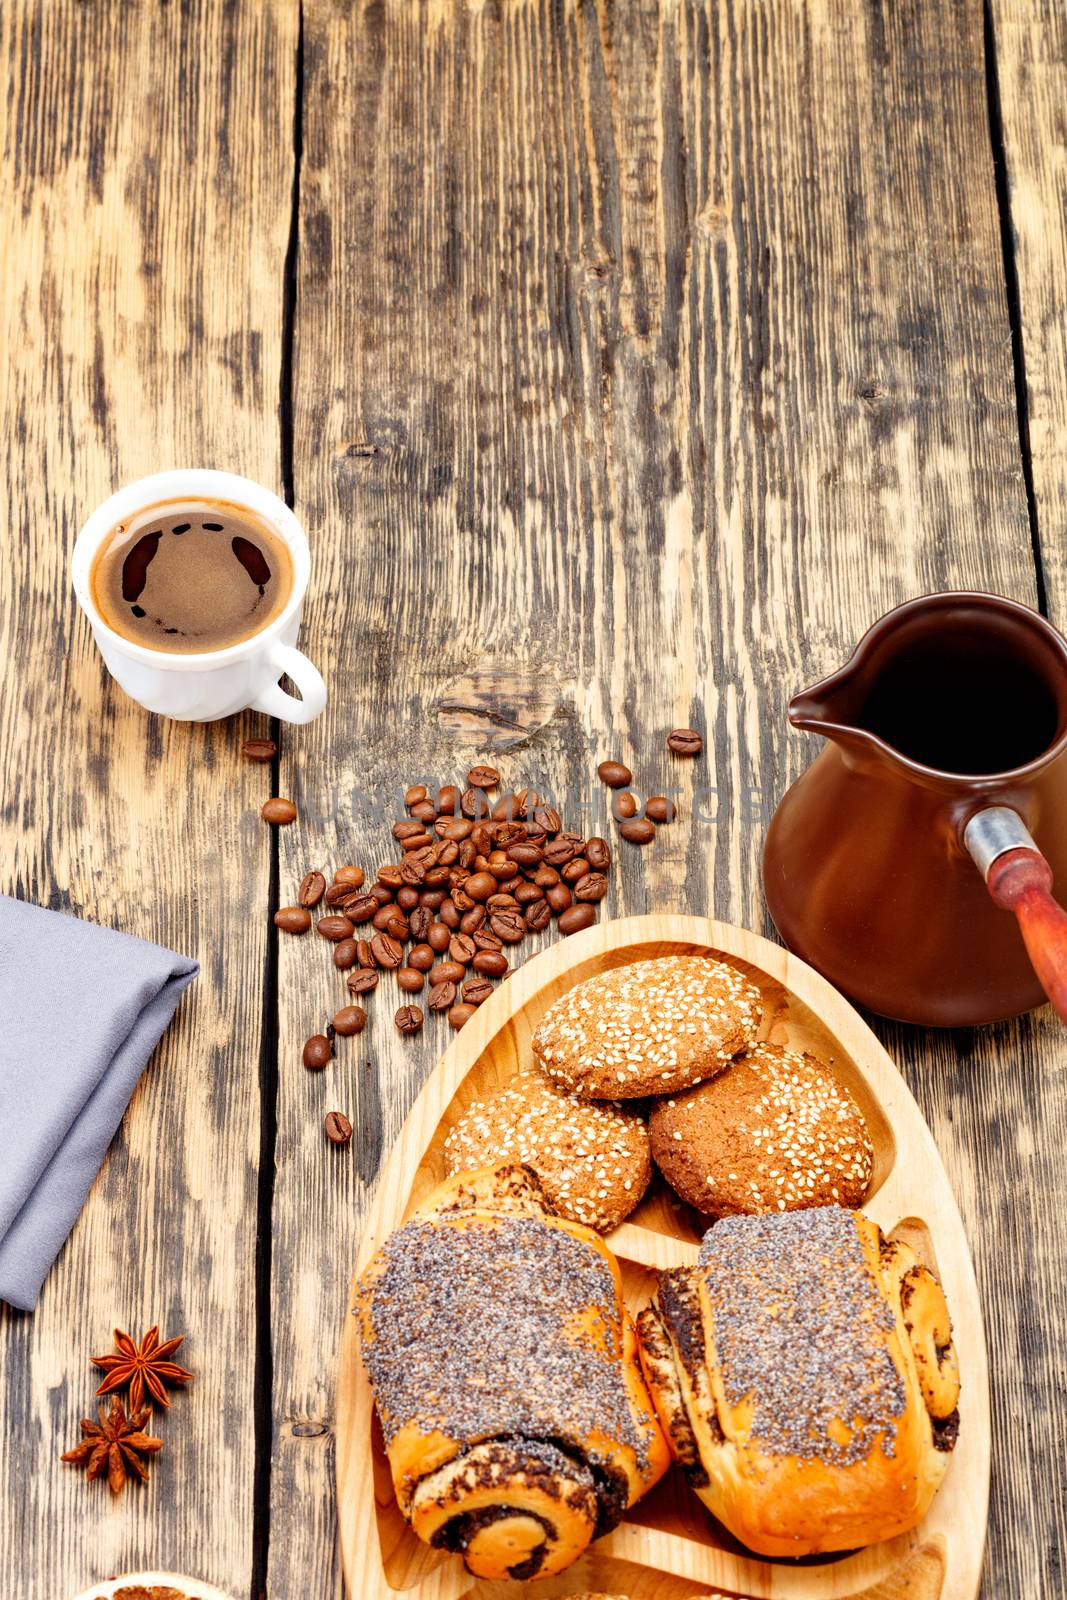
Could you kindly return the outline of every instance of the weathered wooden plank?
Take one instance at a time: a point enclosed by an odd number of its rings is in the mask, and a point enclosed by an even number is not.
[[[7,244],[0,344],[6,354],[0,407],[6,532],[0,575],[0,626],[6,667],[0,704],[0,750],[5,778],[0,844],[0,884],[7,891],[169,944],[199,957],[204,969],[140,1089],[36,1314],[0,1320],[5,1448],[0,1453],[0,1586],[60,1600],[105,1574],[145,1566],[200,1572],[239,1596],[250,1590],[253,1528],[256,1192],[260,1131],[259,1063],[270,845],[256,811],[267,791],[269,770],[239,761],[240,723],[201,728],[149,719],[108,682],[70,588],[67,557],[80,519],[119,482],[165,466],[205,463],[278,482],[283,263],[290,205],[295,6],[234,7],[208,0],[179,7],[8,4],[0,17],[3,76],[0,229]],[[118,1501],[59,1461],[93,1402],[89,1354],[108,1347],[114,1324],[140,1331],[155,1322],[190,1335],[184,1353],[198,1380],[158,1422],[166,1446],[147,1488],[133,1487]]]
[[[609,752],[630,761],[643,792],[677,786],[685,817],[646,854],[624,848],[607,911],[694,909],[765,928],[757,862],[771,805],[813,749],[784,730],[784,695],[837,663],[877,613],[919,590],[972,583],[1035,599],[986,108],[981,7],[972,0],[936,7],[673,2],[341,5],[316,0],[305,8],[306,78],[297,347],[295,495],[316,547],[311,620],[334,695],[325,718],[287,745],[283,776],[304,817],[282,840],[282,895],[310,864],[385,859],[390,816],[375,796],[491,751],[507,778],[553,789],[592,826],[608,827],[594,763]],[[431,1025],[413,1045],[395,1037],[390,991],[375,996],[371,1028],[320,1077],[302,1073],[299,1045],[342,993],[321,946],[289,939],[281,950],[281,1058],[274,1270],[275,1426],[271,1577],[275,1592],[337,1592],[330,1425],[338,1325],[368,1183],[448,1030]],[[1055,1514],[1028,1497],[1035,1472],[1054,1471],[1063,1400],[1050,1384],[1022,1439],[1014,1357],[1056,1311],[1062,1251],[1050,1229],[1054,1155],[1065,1131],[1049,1083],[1064,1065],[1060,1041],[1039,1021],[960,1041],[884,1029],[926,1107],[966,1213],[991,1318],[999,1457],[988,1594],[1027,1587]],[[680,768],[664,756],[664,730],[692,720],[708,729],[707,761]],[[337,1105],[359,1124],[347,1154],[325,1148],[320,1117]],[[1028,1265],[1022,1293],[1003,1268],[1023,1252]],[[1015,1157],[1030,1161],[1025,1195],[1011,1188]]]

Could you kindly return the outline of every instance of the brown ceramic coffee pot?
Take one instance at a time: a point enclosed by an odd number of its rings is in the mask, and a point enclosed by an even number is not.
[[[873,624],[843,669],[789,701],[792,726],[821,734],[828,744],[782,800],[770,824],[764,855],[764,880],[770,912],[786,944],[852,998],[879,1013],[913,1023],[948,1026],[986,1023],[1029,1010],[1050,998],[1067,1021],[1067,916],[1049,893],[1054,879],[1067,889],[1067,641],[1035,611],[997,595],[960,591],[912,599]]]

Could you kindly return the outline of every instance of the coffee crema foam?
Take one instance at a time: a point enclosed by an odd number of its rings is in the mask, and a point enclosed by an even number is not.
[[[291,552],[280,534],[265,520],[244,506],[224,501],[185,499],[155,504],[116,525],[95,556],[90,577],[92,598],[105,624],[123,637],[155,651],[186,654],[219,651],[256,635],[280,614],[292,594],[294,578]]]

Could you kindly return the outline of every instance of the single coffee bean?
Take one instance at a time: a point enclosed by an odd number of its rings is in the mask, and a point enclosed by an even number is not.
[[[559,932],[565,936],[575,933],[592,925],[596,920],[596,914],[595,907],[591,904],[575,904],[561,915],[558,922]]]
[[[480,950],[492,950],[499,951],[503,949],[503,941],[486,925],[473,936],[476,948]]]
[[[465,965],[470,963],[476,950],[473,939],[460,931],[452,937],[449,947],[449,955],[450,959]]]
[[[395,909],[386,922],[383,931],[394,939],[403,943],[409,938],[409,927],[408,920],[399,909]]]
[[[513,898],[516,904],[524,906],[544,899],[543,892],[535,883],[524,882],[517,885],[513,892]]]
[[[486,856],[494,846],[495,841],[494,832],[486,822],[476,822],[472,828],[470,838],[477,851]]]
[[[589,871],[589,864],[587,858],[583,856],[576,856],[561,869],[561,880],[568,885],[573,885]]]
[[[632,782],[632,771],[622,763],[614,760],[607,760],[600,763],[597,769],[601,781],[608,787],[614,789],[624,788]]]
[[[560,872],[555,868],[548,865],[542,865],[535,873],[532,881],[539,887],[545,890],[560,882]]]
[[[350,1142],[352,1135],[352,1125],[347,1116],[340,1112],[329,1112],[324,1119],[324,1128],[326,1136],[330,1143],[336,1146],[344,1146]]]
[[[380,888],[388,889],[390,899],[396,890],[405,882],[399,864],[390,863],[379,868],[377,875],[377,882],[370,892],[374,893]]]
[[[418,885],[424,881],[427,869],[421,862],[411,857],[407,857],[401,866],[401,877],[404,885]]]
[[[293,934],[303,934],[310,928],[312,919],[309,910],[302,906],[282,907],[274,914],[273,923],[283,931]]]
[[[673,821],[677,815],[677,809],[673,801],[664,796],[652,796],[647,802],[645,808],[645,815],[655,823],[661,825]]]
[[[533,843],[540,845],[543,849],[549,838],[549,836],[545,831],[532,821],[527,824],[527,841]]]
[[[446,868],[455,864],[459,859],[461,846],[455,840],[440,840],[436,849],[436,865],[440,868]]]
[[[427,828],[437,820],[437,810],[428,800],[411,806],[411,816],[420,822]]]
[[[316,925],[318,933],[324,938],[333,942],[337,942],[351,937],[353,933],[353,924],[346,915],[329,915],[320,918]]]
[[[493,994],[493,985],[485,977],[467,980],[462,986],[461,992],[463,1001],[470,1005],[477,1006],[481,1004]]]
[[[357,963],[360,967],[369,969],[375,966],[373,954],[370,943],[365,940],[357,940],[356,944],[357,954]]]
[[[622,822],[619,829],[621,836],[635,845],[646,845],[654,838],[656,830],[654,824],[646,818],[640,818]]]
[[[365,881],[365,874],[363,868],[353,865],[344,865],[336,869],[334,876],[334,883],[347,885],[351,888],[358,889],[362,887]]]
[[[445,890],[441,888],[424,889],[420,895],[420,905],[428,909],[432,913],[437,911],[443,903],[447,896]]]
[[[396,902],[401,911],[411,912],[419,906],[419,890],[410,885],[405,884],[396,894]]]
[[[443,864],[436,864],[425,869],[424,885],[431,888],[442,888],[448,883],[450,868]]]
[[[559,812],[553,808],[547,807],[538,807],[533,814],[535,824],[544,829],[546,833],[555,834],[559,832],[562,826],[562,822]]]
[[[473,908],[475,902],[467,893],[464,887],[456,887],[452,888],[451,900],[457,913],[464,913]]]
[[[408,965],[422,974],[428,972],[435,962],[435,954],[432,948],[428,943],[421,942],[413,945],[408,954]]]
[[[410,837],[421,835],[425,830],[418,821],[402,820],[394,823],[391,830],[394,838],[401,842]]]
[[[457,993],[456,983],[452,981],[444,981],[431,986],[428,996],[427,1003],[430,1010],[435,1012],[446,1011],[454,1004]]]
[[[438,963],[430,970],[429,979],[431,985],[447,982],[459,983],[464,978],[465,972],[463,964],[450,959]]]
[[[510,822],[520,814],[516,802],[516,798],[512,793],[503,797],[494,805],[491,815],[493,822]]]
[[[476,904],[461,917],[460,932],[467,935],[473,935],[484,925],[487,915],[486,907],[482,904]]]
[[[350,886],[342,883],[334,883],[325,891],[324,900],[325,905],[331,908],[344,910],[350,900],[360,899],[359,893]]]
[[[494,768],[487,765],[476,765],[468,771],[467,780],[471,788],[482,790],[489,790],[497,787],[500,781],[500,773]]]
[[[338,1011],[332,1019],[332,1025],[336,1033],[343,1036],[352,1036],[362,1032],[366,1025],[367,1019],[367,1013],[362,1007],[355,1005],[349,1005]]]
[[[694,757],[699,755],[703,748],[703,737],[694,729],[675,729],[668,735],[667,742],[668,748],[676,755],[687,757]]]
[[[559,915],[572,904],[572,896],[571,891],[563,882],[549,888],[546,892],[546,901],[553,913]]]
[[[608,891],[608,882],[606,874],[602,872],[587,872],[584,878],[579,878],[574,887],[574,899],[594,903],[598,900],[602,900]]]
[[[427,941],[435,953],[440,954],[447,949],[451,938],[452,930],[446,922],[442,921],[432,923],[427,933]],[[446,909],[442,905],[441,910]]]
[[[599,836],[595,836],[586,841],[585,854],[593,870],[603,872],[610,866],[612,858],[611,849],[607,842]]]
[[[526,842],[528,838],[528,825],[524,822],[499,822],[494,825],[493,836],[496,846],[505,851],[512,845],[519,843]]]
[[[617,822],[627,822],[632,817],[636,817],[639,809],[636,795],[630,793],[629,789],[624,789],[618,794],[613,794],[611,798],[611,813]]]
[[[381,882],[376,882],[368,891],[370,897],[378,907],[392,903],[394,896],[395,888]]]
[[[449,816],[454,814],[458,804],[460,796],[457,786],[448,784],[441,787],[438,794],[437,803],[438,810],[441,814]]]
[[[501,977],[509,971],[509,964],[502,952],[487,949],[478,951],[473,960],[472,965],[475,971],[486,976]]]
[[[453,1004],[447,1014],[450,1025],[458,1031],[474,1014],[476,1008],[472,1005],[464,1003]]]
[[[371,941],[371,947],[377,966],[387,970],[395,970],[402,965],[404,952],[402,944],[394,937],[386,933],[377,933]]]
[[[506,852],[509,858],[520,868],[536,868],[540,866],[543,860],[543,850],[539,846],[522,841],[509,845]]]
[[[333,956],[335,967],[339,970],[346,971],[356,965],[357,957],[357,941],[352,938],[345,938],[334,945]]]
[[[406,1036],[414,1035],[422,1028],[424,1021],[424,1015],[420,1007],[415,1005],[406,1005],[399,1008],[395,1015],[395,1023],[400,1033]]]
[[[322,1070],[329,1062],[333,1053],[330,1041],[323,1033],[308,1038],[303,1047],[302,1058],[304,1067],[310,1070]]]
[[[455,931],[459,926],[462,915],[451,898],[445,901],[439,909],[438,920],[446,925],[450,931]]]
[[[550,923],[552,915],[551,907],[545,897],[525,906],[524,919],[528,928],[532,932],[540,932]]]
[[[580,841],[561,835],[547,842],[544,851],[544,863],[560,869],[578,853],[578,846]]]
[[[490,928],[506,943],[518,943],[526,936],[527,928],[524,919],[516,910],[503,910],[490,916]]]
[[[477,852],[472,841],[468,839],[463,841],[457,848],[457,860],[460,867],[468,871],[472,868],[477,857]]]
[[[521,874],[516,874],[505,880],[500,881],[498,892],[504,894],[513,896],[518,887],[523,884],[524,880]]]
[[[279,826],[291,824],[297,818],[297,808],[291,800],[280,797],[273,797],[264,803],[261,809],[261,816],[268,824]]]
[[[244,758],[257,763],[266,763],[271,761],[277,753],[277,746],[274,740],[267,738],[250,738],[243,741],[241,747],[241,753]]]
[[[424,981],[424,974],[411,966],[403,966],[397,970],[397,981],[400,988],[406,992],[417,993],[422,989]]]
[[[461,842],[469,838],[473,827],[472,822],[463,817],[449,817],[435,823],[435,830],[443,840]]]
[[[490,804],[483,790],[471,787],[467,789],[461,797],[460,805],[463,816],[470,819],[489,818],[491,809]]]
[[[470,898],[475,901],[484,901],[497,890],[497,880],[493,874],[487,871],[483,871],[472,874],[467,879],[463,887]]]
[[[391,902],[378,907],[372,920],[372,926],[378,931],[386,931],[396,911],[396,907]]]
[[[515,910],[519,903],[513,895],[502,890],[490,897],[486,903],[490,916],[495,912]]]
[[[346,914],[354,924],[362,924],[371,920],[375,913],[379,909],[377,900],[370,894],[360,896],[346,906]]]
[[[313,870],[304,875],[301,881],[298,892],[298,900],[301,907],[313,908],[322,900],[327,888],[326,879],[322,872]]]
[[[379,980],[379,974],[377,970],[360,966],[349,974],[346,983],[348,990],[355,995],[363,995],[371,992],[377,987]]]
[[[401,841],[402,850],[407,854],[428,848],[433,843],[433,836],[424,829],[420,834],[412,835]]]
[[[433,919],[429,908],[420,902],[409,913],[409,929],[411,938],[417,942],[423,941]]]
[[[409,786],[404,792],[404,804],[409,808],[426,800],[428,796],[428,787],[423,784]]]

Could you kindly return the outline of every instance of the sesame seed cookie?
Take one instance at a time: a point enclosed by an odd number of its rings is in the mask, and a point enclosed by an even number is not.
[[[618,1226],[639,1202],[652,1175],[648,1131],[640,1116],[609,1103],[591,1105],[563,1094],[539,1073],[520,1073],[508,1087],[490,1099],[473,1103],[446,1138],[445,1151],[449,1174],[513,1161],[533,1167],[555,1212],[567,1218],[606,1232]]]
[[[718,1074],[738,1052],[755,1039],[762,1012],[760,991],[732,965],[703,956],[667,956],[622,966],[597,975],[567,992],[548,1009],[535,1031],[532,1050],[546,1073],[564,1090],[588,1099],[631,1099],[679,1091]]]
[[[684,1200],[711,1216],[791,1211],[835,1203],[856,1207],[866,1194],[873,1167],[873,1146],[863,1115],[847,1089],[816,1058],[762,1042],[749,1048],[720,1076],[681,1095],[658,1100],[649,1117],[653,1156],[662,1173]]]

